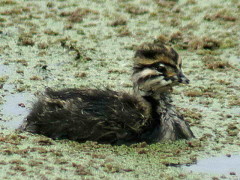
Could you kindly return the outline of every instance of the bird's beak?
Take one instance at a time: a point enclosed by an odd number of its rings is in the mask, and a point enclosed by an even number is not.
[[[178,74],[178,82],[184,84],[189,84],[190,82],[190,80],[180,71]]]

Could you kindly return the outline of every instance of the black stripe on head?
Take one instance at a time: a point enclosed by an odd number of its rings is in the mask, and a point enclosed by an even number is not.
[[[152,80],[156,78],[158,78],[162,75],[146,75],[148,76],[140,77],[137,81],[137,83],[140,84],[148,80]]]
[[[139,66],[134,66],[133,69],[133,74],[137,73],[141,71],[147,67],[149,66],[143,65],[137,65]]]
[[[137,73],[145,69],[146,68],[157,70],[159,72],[165,73],[167,71],[166,67],[168,66],[176,70],[177,68],[176,66],[169,63],[164,63],[160,62],[162,63],[156,62],[158,63],[154,63],[149,65],[141,65],[133,68],[134,73]],[[160,66],[163,65],[165,66]]]
[[[151,69],[155,69],[156,68],[152,65],[157,64],[155,63],[153,64],[147,64],[149,65],[142,64],[138,64],[133,67],[133,73],[137,73],[147,68]]]
[[[157,55],[164,53],[162,52],[164,51],[156,50],[151,50],[139,49],[141,50],[137,50],[135,55],[135,59],[136,57],[150,59],[155,59]]]
[[[139,58],[150,59],[156,59],[158,55],[159,56],[165,56],[173,60],[177,65],[178,58],[179,56],[177,52],[172,48],[159,43],[155,43],[157,44],[146,44],[146,46],[142,46],[142,48],[136,51],[135,56],[135,58]]]
[[[161,63],[157,62],[158,63],[155,63],[149,66],[149,68],[161,69],[159,70],[164,69],[166,69],[167,66],[174,68],[172,69],[176,69],[178,68],[174,65],[170,63],[162,62]],[[166,66],[164,67],[160,65],[162,65]]]
[[[177,52],[172,48],[171,49],[169,55],[170,58],[177,64],[179,56]]]

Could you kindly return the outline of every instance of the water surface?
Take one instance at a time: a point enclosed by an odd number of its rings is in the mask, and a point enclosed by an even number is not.
[[[0,125],[2,125],[5,127],[9,128],[14,129],[18,128],[25,118],[29,112],[29,106],[33,105],[32,104],[31,102],[34,97],[29,93],[24,92],[26,93],[21,93],[11,94],[7,95],[3,98],[4,102],[1,106],[1,110],[2,118],[0,122]]]
[[[240,178],[240,155],[228,155],[230,156],[226,156],[212,157],[207,159],[199,160],[196,164],[189,166],[186,167],[187,169],[192,171],[194,172],[198,172],[214,174],[223,175],[229,175],[238,176],[236,177]]]

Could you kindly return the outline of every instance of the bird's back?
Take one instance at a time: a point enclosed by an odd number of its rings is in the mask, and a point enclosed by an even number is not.
[[[33,133],[42,134],[55,139],[61,139],[65,138],[82,142],[87,140],[110,143],[114,143],[124,141],[138,141],[138,139],[150,122],[148,117],[147,119],[145,115],[145,109],[141,104],[137,98],[125,93],[121,93],[110,90],[82,89],[67,89],[56,91],[49,89],[39,99],[34,105],[32,110],[23,126],[23,129]]]

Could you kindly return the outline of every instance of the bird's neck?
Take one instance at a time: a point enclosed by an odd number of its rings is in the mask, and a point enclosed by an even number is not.
[[[171,104],[172,100],[171,98],[171,94],[167,92],[165,92],[163,93],[150,96],[145,96],[141,97],[144,98],[151,106],[152,110],[156,111],[156,113],[160,113],[159,110],[159,108],[163,110],[164,109],[168,108]]]
[[[158,142],[161,138],[161,132],[163,120],[164,119],[166,114],[168,114],[169,109],[167,108],[171,108],[171,98],[170,93],[163,93],[157,96],[143,96],[139,97],[141,98],[146,110],[145,113],[146,116],[145,117],[149,119],[149,124],[148,126],[143,133],[141,137],[144,140],[148,142]]]
[[[166,92],[155,94],[145,95],[143,96],[142,94],[138,93],[137,94],[135,90],[135,96],[140,97],[138,98],[142,100],[141,101],[146,110],[146,113],[144,114],[152,116],[151,119],[156,120],[160,118],[161,114],[162,114],[168,111],[166,110],[172,106],[171,103],[172,101],[170,92]]]

